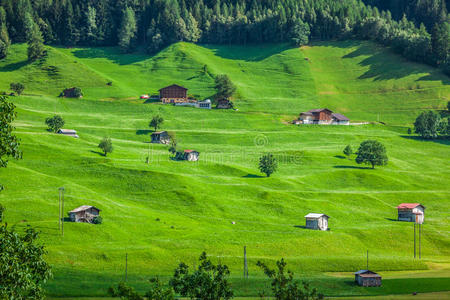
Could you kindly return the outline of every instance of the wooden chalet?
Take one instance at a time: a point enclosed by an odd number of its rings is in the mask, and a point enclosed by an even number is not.
[[[71,221],[73,222],[92,223],[94,218],[99,215],[101,210],[93,206],[85,205],[83,205],[69,212],[69,216]]]
[[[382,277],[378,274],[372,271],[368,270],[361,270],[359,271],[354,273],[355,277],[355,281],[359,286],[370,287],[377,287],[381,286],[382,282]]]
[[[199,159],[199,155],[200,153],[194,150],[184,150],[184,160],[191,161],[198,161]]]
[[[232,109],[233,107],[233,103],[229,100],[224,98],[217,100],[216,110],[217,109]]]
[[[421,225],[424,221],[424,213],[425,207],[419,203],[403,203],[398,206],[397,205],[398,213],[398,221],[415,222]]]
[[[324,214],[314,213],[310,213],[305,216],[306,220],[306,228],[309,229],[320,230],[324,231],[328,230],[328,222],[329,216],[328,216]]]
[[[151,136],[151,143],[165,144],[169,144],[170,142],[170,138],[169,134],[165,131],[162,131],[158,132],[153,132]]]
[[[188,102],[188,98],[187,93],[188,89],[178,85],[174,84],[167,87],[163,88],[159,90],[161,102],[165,104],[169,103],[173,104],[180,103]]]
[[[322,109],[315,109],[305,112],[301,113],[298,119],[299,122],[295,122],[298,120],[294,120],[293,124],[308,124],[331,125],[349,125],[349,119],[342,114],[334,113],[330,110],[326,108]]]

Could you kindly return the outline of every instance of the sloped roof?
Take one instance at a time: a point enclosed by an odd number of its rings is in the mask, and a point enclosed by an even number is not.
[[[377,274],[374,272],[369,270],[363,269],[364,270],[360,270],[354,273],[355,275],[366,274]]]
[[[332,111],[326,108],[321,108],[323,109],[313,109],[308,111],[308,112],[313,113],[321,112],[323,111],[327,111],[332,112]]]
[[[184,150],[185,153],[191,153],[196,152],[198,151],[192,150]]]
[[[375,273],[364,273],[359,275],[362,277],[369,278],[379,278],[377,277],[381,278],[381,276],[379,274]]]
[[[189,90],[188,89],[179,85],[175,84],[168,86],[161,89],[158,91],[162,91],[162,90],[170,88],[175,87],[185,90]]]
[[[75,130],[69,129],[60,129],[58,132],[61,134],[76,134],[77,132]]]
[[[332,116],[338,120],[343,121],[349,121],[349,119],[345,116],[341,114],[337,113],[333,113]]]
[[[324,214],[316,213],[310,213],[306,215],[305,218],[312,218],[316,219],[321,217],[324,216],[328,217],[328,218],[330,217]]]
[[[160,131],[158,132],[153,132],[152,135],[159,135],[164,133],[168,133],[165,131]]]
[[[89,209],[94,208],[98,210],[98,211],[102,211],[101,210],[93,206],[86,205],[82,205],[84,206],[81,206],[69,212],[70,213],[75,213],[85,211]]]
[[[397,206],[397,208],[402,209],[412,209],[417,207],[418,206],[422,206],[424,209],[425,207],[419,203],[401,203],[401,204]]]

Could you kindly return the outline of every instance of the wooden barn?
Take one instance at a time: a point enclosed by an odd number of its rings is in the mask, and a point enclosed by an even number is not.
[[[191,161],[198,161],[199,159],[199,155],[200,153],[194,150],[184,150],[184,160]]]
[[[99,216],[101,210],[93,206],[85,205],[83,205],[69,212],[70,221],[75,222],[92,223],[93,219],[97,216]]]
[[[321,230],[325,231],[328,230],[328,222],[329,216],[322,214],[314,213],[310,213],[305,216],[306,220],[306,228],[308,229]]]
[[[326,108],[323,109],[314,109],[306,112],[302,112],[298,118],[299,124],[309,124],[330,125],[350,125],[350,120],[342,114],[334,113],[330,110]],[[296,124],[297,119],[293,123]]]
[[[233,104],[230,100],[223,98],[225,99],[221,99],[217,100],[216,110],[217,109],[231,109],[233,108]]]
[[[397,205],[398,213],[398,221],[417,222],[415,223],[422,224],[424,221],[424,213],[425,207],[419,203],[403,203],[398,206]]]
[[[165,104],[169,103],[174,104],[179,103],[188,102],[188,98],[187,93],[188,89],[178,85],[175,84],[170,86],[163,88],[159,90],[161,102]]]
[[[355,277],[355,281],[359,286],[370,287],[377,287],[381,286],[382,282],[382,277],[378,274],[372,271],[368,270],[361,270],[359,271],[354,273]]]
[[[170,138],[169,134],[165,131],[161,131],[159,132],[153,132],[151,136],[151,143],[168,144],[170,143]]]

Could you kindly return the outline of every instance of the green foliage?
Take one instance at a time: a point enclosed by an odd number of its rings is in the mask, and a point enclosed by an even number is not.
[[[111,138],[105,137],[105,139],[104,137],[100,143],[99,142],[98,148],[100,148],[103,152],[105,157],[108,153],[112,153],[114,148],[113,149],[112,142]]]
[[[3,216],[6,209],[5,208],[1,203],[0,206],[0,223],[3,222]]]
[[[153,117],[149,124],[149,127],[154,128],[154,131],[158,130],[162,125],[164,121],[164,120],[159,114],[154,116]]]
[[[226,75],[217,75],[215,79],[215,87],[217,91],[216,95],[214,96],[218,99],[223,99],[223,98],[227,99],[231,97],[236,91],[236,87],[232,82],[228,75],[224,74]]]
[[[260,261],[257,262],[257,264],[272,281],[271,283],[273,296],[278,300],[315,300],[324,299],[323,295],[318,293],[316,288],[311,290],[309,284],[306,282],[302,282],[302,286],[300,286],[300,283],[294,279],[294,273],[288,270],[286,275],[286,263],[283,258],[279,261],[277,261],[277,269],[271,269],[265,264]]]
[[[16,83],[11,83],[10,85],[10,89],[14,91],[20,96],[24,90],[25,88],[25,87],[22,83],[18,82]]]
[[[172,279],[170,280],[170,284],[176,292],[185,297],[189,297],[190,299],[209,300],[230,299],[234,296],[228,279],[230,272],[227,266],[220,263],[218,265],[214,265],[207,257],[206,253],[204,251],[199,258],[200,264],[197,269],[190,274],[189,266],[184,263],[180,263],[176,269]]]
[[[270,177],[273,173],[277,171],[278,165],[276,158],[271,153],[267,153],[260,157],[259,164],[259,169],[262,173],[266,174],[267,177]]]
[[[19,140],[13,133],[15,128],[12,124],[16,118],[16,114],[15,110],[16,106],[12,103],[8,102],[6,96],[0,96],[0,157],[0,168],[6,168],[8,163],[8,157],[11,157],[15,159],[19,159],[23,156],[19,148]],[[4,187],[0,185],[0,191]]]
[[[31,61],[36,60],[42,58],[45,54],[45,50],[43,37],[38,25],[37,24],[33,22],[33,23],[29,37],[27,41],[28,45],[28,59]]]
[[[419,115],[414,123],[415,132],[420,135],[425,139],[432,139],[437,138],[439,134],[442,129],[442,121],[440,115],[433,111],[426,111],[428,112],[423,112]]]
[[[347,145],[343,151],[344,155],[347,155],[345,156],[350,157],[353,153],[353,151],[350,145]]]
[[[310,29],[309,25],[298,19],[297,24],[294,25],[294,26],[291,33],[291,38],[295,46],[302,46],[308,44],[309,41]]]
[[[118,34],[118,44],[122,51],[127,52],[131,49],[132,45],[132,41],[134,38],[137,31],[135,13],[131,7],[127,7],[123,12],[122,20]]]
[[[99,225],[102,224],[103,220],[103,218],[99,215],[97,216],[96,216],[92,219],[92,223],[95,224]]]
[[[75,87],[73,90],[73,97],[75,98],[79,98],[83,96],[82,89],[78,87]]]
[[[144,300],[144,298],[137,293],[134,289],[135,288],[128,286],[125,282],[121,282],[116,286],[118,287],[113,287],[113,286],[108,289],[108,294],[112,297],[120,297],[121,299],[134,300]]]
[[[145,296],[147,299],[152,300],[173,300],[175,299],[173,289],[170,287],[165,287],[157,277],[155,278],[150,279],[150,287],[148,291]]]
[[[8,51],[11,43],[8,32],[6,20],[6,13],[3,7],[0,6],[0,59],[4,59],[8,55]]]
[[[1,225],[0,230],[0,299],[44,299],[45,294],[41,284],[46,282],[51,276],[50,265],[43,259],[47,252],[43,246],[38,243],[38,233],[31,227],[27,227],[24,234],[19,234],[13,230],[9,230],[6,225]]]
[[[65,125],[65,122],[63,118],[59,115],[55,115],[55,116],[46,119],[45,122],[48,127],[48,130],[53,132],[56,133]]]
[[[385,146],[378,141],[374,140],[367,140],[362,142],[357,152],[356,162],[359,164],[370,164],[373,168],[376,166],[380,166],[387,165],[388,159]]]
[[[437,65],[445,65],[450,59],[450,22],[444,22],[440,23],[436,23],[432,31],[432,40],[431,38],[433,52],[433,56],[436,61]]]
[[[408,135],[411,135],[412,133],[412,129],[410,128],[409,127],[407,131]]]

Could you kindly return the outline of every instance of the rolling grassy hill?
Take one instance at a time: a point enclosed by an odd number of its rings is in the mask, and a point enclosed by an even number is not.
[[[180,261],[193,265],[202,250],[231,267],[233,284],[239,296],[255,295],[268,283],[255,265],[257,259],[272,263],[283,256],[299,276],[308,278],[328,295],[357,295],[448,290],[450,280],[447,271],[431,279],[387,279],[381,289],[361,289],[350,284],[351,278],[327,275],[323,272],[349,272],[365,266],[365,251],[370,248],[372,269],[379,271],[419,270],[428,268],[431,263],[448,264],[450,256],[449,219],[449,141],[422,141],[406,134],[406,129],[421,110],[443,108],[450,97],[449,79],[434,69],[409,62],[369,42],[334,42],[293,49],[283,45],[232,47],[178,43],[152,57],[141,55],[124,55],[111,48],[68,49],[52,47],[44,61],[26,63],[26,45],[14,45],[8,58],[0,63],[0,90],[7,90],[10,82],[21,81],[28,87],[23,96],[11,98],[18,107],[17,133],[22,140],[23,161],[11,161],[8,168],[0,170],[1,182],[7,187],[0,195],[0,202],[7,207],[6,221],[20,228],[30,224],[39,228],[49,251],[48,258],[54,269],[55,277],[48,285],[49,294],[55,296],[102,296],[109,285],[123,278],[125,254],[129,255],[129,281],[142,290],[151,275],[169,276]],[[227,73],[237,86],[236,111],[203,110],[169,106],[136,100],[141,93],[154,93],[163,86],[174,83],[182,84],[201,99],[214,94],[213,75]],[[163,129],[176,133],[180,149],[197,149],[202,155],[199,163],[170,161],[166,146],[149,144],[149,119],[158,112],[165,118]],[[288,124],[300,111],[324,106],[349,116],[352,120],[387,123],[345,127],[292,126]],[[422,261],[412,259],[412,224],[396,221],[396,205],[402,202],[421,202],[427,207]],[[365,139],[377,139],[386,145],[390,159],[389,166],[371,170],[341,156],[343,148],[349,144],[355,149]],[[63,185],[66,190],[66,212],[84,203],[102,208],[103,225],[65,223],[64,238],[58,234],[58,189]],[[77,129],[80,140],[48,133],[43,120],[56,113],[62,115],[68,128]],[[309,211],[330,214],[330,232],[317,232],[303,229],[304,217]],[[259,156],[266,152],[273,152],[279,159],[279,171],[270,178],[261,177],[256,167]],[[86,96],[82,99],[56,98],[64,87],[80,86]],[[97,146],[103,136],[112,137],[115,150],[109,157],[100,156]],[[241,280],[243,245],[248,247],[250,280]],[[144,163],[149,154],[150,164]]]

